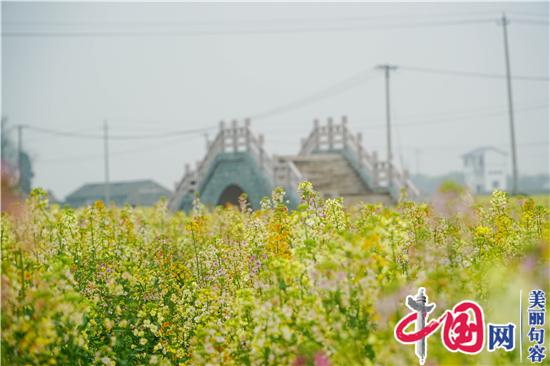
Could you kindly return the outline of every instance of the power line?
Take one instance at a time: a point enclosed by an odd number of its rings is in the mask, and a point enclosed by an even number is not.
[[[439,118],[438,115],[431,115],[429,119],[424,119],[419,116],[411,120],[413,122],[406,122],[392,123],[393,126],[404,127],[414,127],[426,125],[433,125],[455,123],[457,120],[472,119],[483,117],[499,116],[507,114],[507,111],[499,111],[476,114],[471,114],[461,115],[469,111],[465,111],[457,114],[441,115]],[[525,112],[537,110],[548,109],[549,105],[545,104],[543,105],[538,105],[522,107],[515,110],[518,112]],[[360,127],[363,129],[373,129],[386,128],[385,122],[373,125]],[[269,133],[282,133],[286,134],[291,132],[289,131],[285,131],[278,129]]]
[[[257,120],[288,112],[292,110],[297,109],[321,99],[327,98],[336,94],[342,93],[365,82],[378,76],[379,75],[369,75],[373,72],[364,70],[354,75],[317,92],[289,103],[271,109],[254,115],[252,118]],[[174,131],[162,133],[135,135],[109,135],[109,139],[114,140],[132,140],[141,139],[168,138],[181,135],[197,134],[201,134],[212,129],[217,128],[217,126],[206,126],[208,127],[195,129]],[[84,134],[76,132],[51,129],[34,126],[28,126],[28,128],[34,131],[57,136],[88,139],[104,139],[104,135],[94,134]]]
[[[392,124],[395,126],[402,127],[441,124],[453,123],[459,120],[490,116],[497,116],[506,114],[506,111],[500,111],[477,114],[473,114],[462,116],[459,114],[468,113],[468,110],[456,115],[448,115],[441,117],[432,116],[433,119],[427,120],[418,118],[412,121],[419,121],[418,123],[414,122],[411,123],[403,122]],[[110,156],[115,157],[138,152],[154,150],[160,147],[166,147],[180,144],[182,141],[178,139],[177,141],[167,142],[163,142],[142,147],[122,150],[110,153]],[[51,163],[101,159],[105,156],[101,154],[90,154],[86,155],[81,155],[48,159],[44,160],[40,159],[40,163]],[[515,110],[518,112],[523,112],[535,110],[548,109],[549,105],[537,105],[533,106],[528,106]],[[387,127],[385,123],[363,127],[363,129],[374,129]],[[269,139],[265,143],[283,143],[288,144],[289,140],[277,140]],[[201,135],[197,134],[191,138],[196,138]],[[181,138],[177,135],[174,135],[173,138]],[[519,145],[528,145],[526,143]],[[377,145],[370,145],[371,147]],[[185,141],[189,141],[187,138]]]
[[[470,147],[475,146],[471,144],[451,145],[424,145],[420,146],[416,145],[403,145],[402,148],[407,149],[422,149],[420,150],[429,149],[457,149],[466,148]],[[517,144],[518,146],[531,147],[550,146],[550,141],[546,140],[538,140],[534,141],[525,141]],[[509,143],[504,142],[495,144],[495,146],[504,147],[509,146]],[[370,147],[374,147],[379,148],[383,147],[383,145],[370,145]]]
[[[540,17],[547,18],[549,17],[549,13],[547,12],[543,14],[541,13],[534,13],[519,11],[515,10],[507,13],[512,14],[513,14],[515,20],[515,16],[535,17]]]
[[[137,135],[110,135],[108,139],[115,140],[130,140],[145,139],[168,138],[181,135],[199,134],[217,127],[218,126],[213,125],[202,128],[183,130],[178,130],[160,133],[145,134]],[[36,126],[27,126],[28,129],[38,132],[58,136],[88,139],[103,139],[105,135],[97,134],[85,134],[74,132],[50,129]]]
[[[439,150],[447,150],[464,149],[472,147],[472,145],[424,145],[420,146],[412,145],[398,145],[401,149],[416,150],[426,150],[430,149]],[[526,142],[518,143],[517,146],[522,146],[524,149],[529,148],[538,148],[550,146],[550,141],[535,141],[531,142]],[[269,144],[273,144],[290,145],[296,142],[290,139],[286,140],[270,139],[265,142]],[[375,145],[369,144],[367,147],[371,150],[377,148],[384,148],[386,145]],[[495,146],[504,147],[509,145],[506,143],[500,143]]]
[[[537,25],[546,25],[546,26],[550,25],[550,23],[546,20],[541,20],[523,19],[518,19],[514,18],[514,23],[524,24]]]
[[[312,103],[344,92],[360,85],[366,81],[376,78],[379,76],[371,73],[373,72],[369,70],[367,71],[362,71],[350,77],[336,83],[328,87],[306,96],[285,104],[254,114],[249,118],[254,121],[286,113],[293,110],[299,109]]]
[[[413,18],[417,19],[428,20],[435,18],[439,19],[449,17],[465,17],[494,16],[501,13],[494,11],[486,11],[482,12],[452,12],[424,14],[388,14],[368,16],[325,17],[321,18],[316,17],[256,19],[214,19],[203,21],[161,20],[110,20],[92,21],[88,20],[74,21],[23,20],[7,20],[2,23],[9,26],[18,25],[37,25],[42,26],[46,25],[55,26],[117,26],[200,26],[225,24],[234,25],[251,24],[286,23],[295,23],[302,24],[310,22],[334,23],[339,22],[351,22],[355,21],[363,23],[369,21],[380,19],[386,20],[390,19],[409,19]],[[527,14],[517,14],[519,15],[532,16]]]
[[[404,122],[401,120],[397,123],[392,123],[393,126],[400,127],[415,127],[427,125],[436,125],[454,123],[458,120],[475,119],[482,117],[502,116],[508,114],[507,110],[499,110],[495,111],[487,111],[483,113],[471,113],[475,111],[465,111],[454,114],[447,114],[441,115],[437,114],[428,116],[429,120],[417,115],[415,119],[407,120],[411,122]],[[537,105],[521,107],[516,109],[516,112],[525,112],[537,110],[548,109],[549,105],[544,104],[542,105]],[[386,128],[385,122],[368,126],[361,126],[361,129],[377,129]],[[275,134],[279,133],[288,134],[292,132],[279,129],[275,131],[271,131],[270,134]],[[274,141],[269,139],[268,143]],[[281,143],[283,141],[277,141]]]
[[[176,30],[162,31],[138,30],[130,31],[94,31],[6,31],[2,32],[2,37],[131,37],[154,36],[197,36],[220,35],[241,35],[252,34],[293,33],[328,32],[335,31],[356,31],[398,29],[439,27],[490,23],[495,20],[488,18],[481,19],[470,19],[424,22],[417,22],[393,24],[385,24],[365,25],[361,24],[353,25],[330,27],[324,26],[316,27],[256,29],[197,30],[193,31]]]
[[[425,122],[427,117],[429,120],[433,120],[450,119],[464,117],[472,117],[483,116],[487,113],[500,113],[504,111],[502,110],[507,110],[507,106],[489,106],[485,107],[463,110],[451,110],[452,113],[447,112],[441,113],[437,113],[426,115],[417,113],[401,115],[399,118],[411,121],[420,121]],[[527,111],[529,110],[544,109],[549,108],[545,101],[538,104],[527,106],[523,106],[519,108]]]
[[[437,74],[458,76],[475,77],[495,79],[505,79],[508,77],[504,74],[497,74],[480,72],[462,71],[445,69],[435,68],[418,67],[408,66],[401,66],[400,64],[399,68],[405,70],[417,72]],[[513,79],[520,80],[537,81],[541,81],[546,82],[550,81],[550,78],[547,76],[522,76],[516,75],[510,77]]]
[[[453,113],[438,113],[426,115],[417,113],[411,114],[401,115],[399,120],[410,121],[414,122],[405,124],[409,125],[418,125],[414,123],[417,121],[421,124],[426,124],[427,121],[436,121],[449,120],[453,121],[457,119],[472,118],[505,114],[507,106],[506,107],[500,106],[491,106],[489,107],[479,108],[464,110],[454,110]],[[525,112],[535,110],[548,109],[549,105],[545,104],[537,104],[530,106],[525,106],[518,108],[518,111]],[[287,134],[291,132],[277,127],[275,130],[271,130],[268,134],[273,134],[282,133]],[[368,128],[375,127],[373,128],[385,127],[384,123],[373,126],[369,126]],[[376,117],[377,118],[369,118],[378,120],[380,118]],[[399,126],[405,125],[402,122]]]
[[[425,125],[434,125],[443,124],[454,123],[458,120],[469,119],[473,119],[481,117],[498,116],[508,114],[508,111],[502,111],[500,112],[496,112],[466,116],[462,116],[443,118],[438,118],[431,120],[426,120],[417,122],[407,123],[394,123],[393,126],[404,127],[415,127]],[[534,106],[516,109],[516,112],[523,112],[527,111],[544,109],[548,109],[549,105],[540,105],[538,106]],[[365,126],[364,129],[371,129],[384,128],[387,126],[384,124],[379,124],[377,125]]]
[[[419,146],[409,145],[405,145],[401,148],[413,150],[412,149],[428,150],[426,149],[443,150],[453,150],[458,149],[475,148],[471,145],[425,145]],[[539,148],[542,146],[550,146],[550,141],[535,141],[531,142],[527,142],[519,143],[518,146],[522,146],[525,148]],[[510,145],[507,143],[500,143],[495,145],[499,147],[506,147]],[[372,145],[369,147],[383,147],[380,145]]]
[[[87,128],[82,128],[67,130],[61,129],[63,130],[59,130],[56,128],[53,129],[65,133],[73,133],[77,134],[81,132],[95,130],[97,131],[98,127],[85,127]],[[41,134],[36,134],[28,137],[27,139],[33,140],[34,139],[41,138]],[[49,134],[51,139],[53,139],[57,137],[61,137],[62,138],[67,136],[63,135],[57,135]],[[39,123],[28,123],[29,128],[31,126],[38,124]],[[45,122],[39,122],[41,123],[48,124]]]
[[[153,144],[148,145],[137,148],[128,149],[116,151],[109,154],[111,158],[114,157],[114,158],[125,155],[151,151],[152,150],[158,150],[161,148],[177,145],[189,140],[191,139],[186,139],[182,141],[180,136],[173,136],[178,138],[178,141],[165,142]],[[84,155],[80,155],[74,156],[53,158],[47,159],[40,159],[40,163],[61,163],[77,161],[90,160],[97,160],[101,159],[105,156],[101,154],[88,154]],[[191,138],[196,138],[200,136],[198,135],[194,136],[191,136]]]
[[[281,114],[297,109],[301,108],[314,102],[323,99],[342,93],[357,86],[366,81],[375,77],[368,77],[365,71],[364,71],[334,84],[326,88],[302,98],[296,100],[251,116],[252,121],[266,118]],[[399,66],[400,69],[415,71],[438,73],[465,76],[497,78],[506,78],[506,75],[493,74],[473,72],[460,71],[440,69]],[[522,80],[545,81],[549,81],[549,77],[523,76],[517,76],[513,78]]]

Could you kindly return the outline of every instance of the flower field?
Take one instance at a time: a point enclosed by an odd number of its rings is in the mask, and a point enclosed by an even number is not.
[[[248,209],[244,200],[240,207],[207,209],[197,201],[191,214],[168,212],[164,202],[153,208],[105,207],[101,201],[87,208],[74,210],[48,204],[42,191],[35,190],[18,213],[2,214],[2,363],[8,365],[320,365],[418,365],[413,346],[398,344],[392,333],[397,321],[409,312],[403,301],[420,286],[425,287],[439,314],[463,299],[473,299],[483,306],[488,321],[499,322],[517,321],[519,289],[540,288],[550,293],[548,282],[550,225],[548,219],[549,210],[526,198],[511,199],[499,191],[489,201],[479,205],[466,195],[446,195],[442,201],[429,205],[403,200],[396,206],[365,205],[344,209],[339,199],[321,199],[308,182],[300,184],[301,206],[290,212],[285,205],[284,192],[276,189],[257,212]],[[517,364],[518,352],[495,351],[471,355],[447,352],[438,336],[430,337],[427,365],[452,364]]]

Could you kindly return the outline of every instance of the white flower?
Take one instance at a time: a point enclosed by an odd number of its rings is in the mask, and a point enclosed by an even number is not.
[[[287,326],[284,326],[281,330],[283,338],[284,339],[287,341],[290,341],[292,334],[290,330]]]

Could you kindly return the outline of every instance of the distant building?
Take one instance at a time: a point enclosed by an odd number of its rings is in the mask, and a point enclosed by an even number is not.
[[[161,185],[151,180],[139,180],[135,181],[127,181],[110,183],[110,202],[120,206],[128,204],[138,206],[151,206],[158,202],[163,197],[169,198],[172,193]],[[93,203],[98,200],[105,200],[105,183],[90,183],[84,185],[66,197],[65,203],[70,206],[77,207],[88,205]]]
[[[464,174],[465,184],[469,187],[471,191],[477,194],[489,193],[495,190],[506,190],[507,174],[507,153],[494,147],[487,146],[478,148],[462,155],[464,170]]]

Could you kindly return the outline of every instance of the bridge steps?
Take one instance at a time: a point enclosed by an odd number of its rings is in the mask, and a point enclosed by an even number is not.
[[[307,180],[311,182],[316,190],[323,194],[324,197],[343,197],[345,205],[351,205],[360,202],[381,202],[387,204],[391,204],[392,200],[389,194],[378,193],[370,190],[346,158],[340,153],[319,153],[311,155],[288,157],[294,164],[303,177]]]

